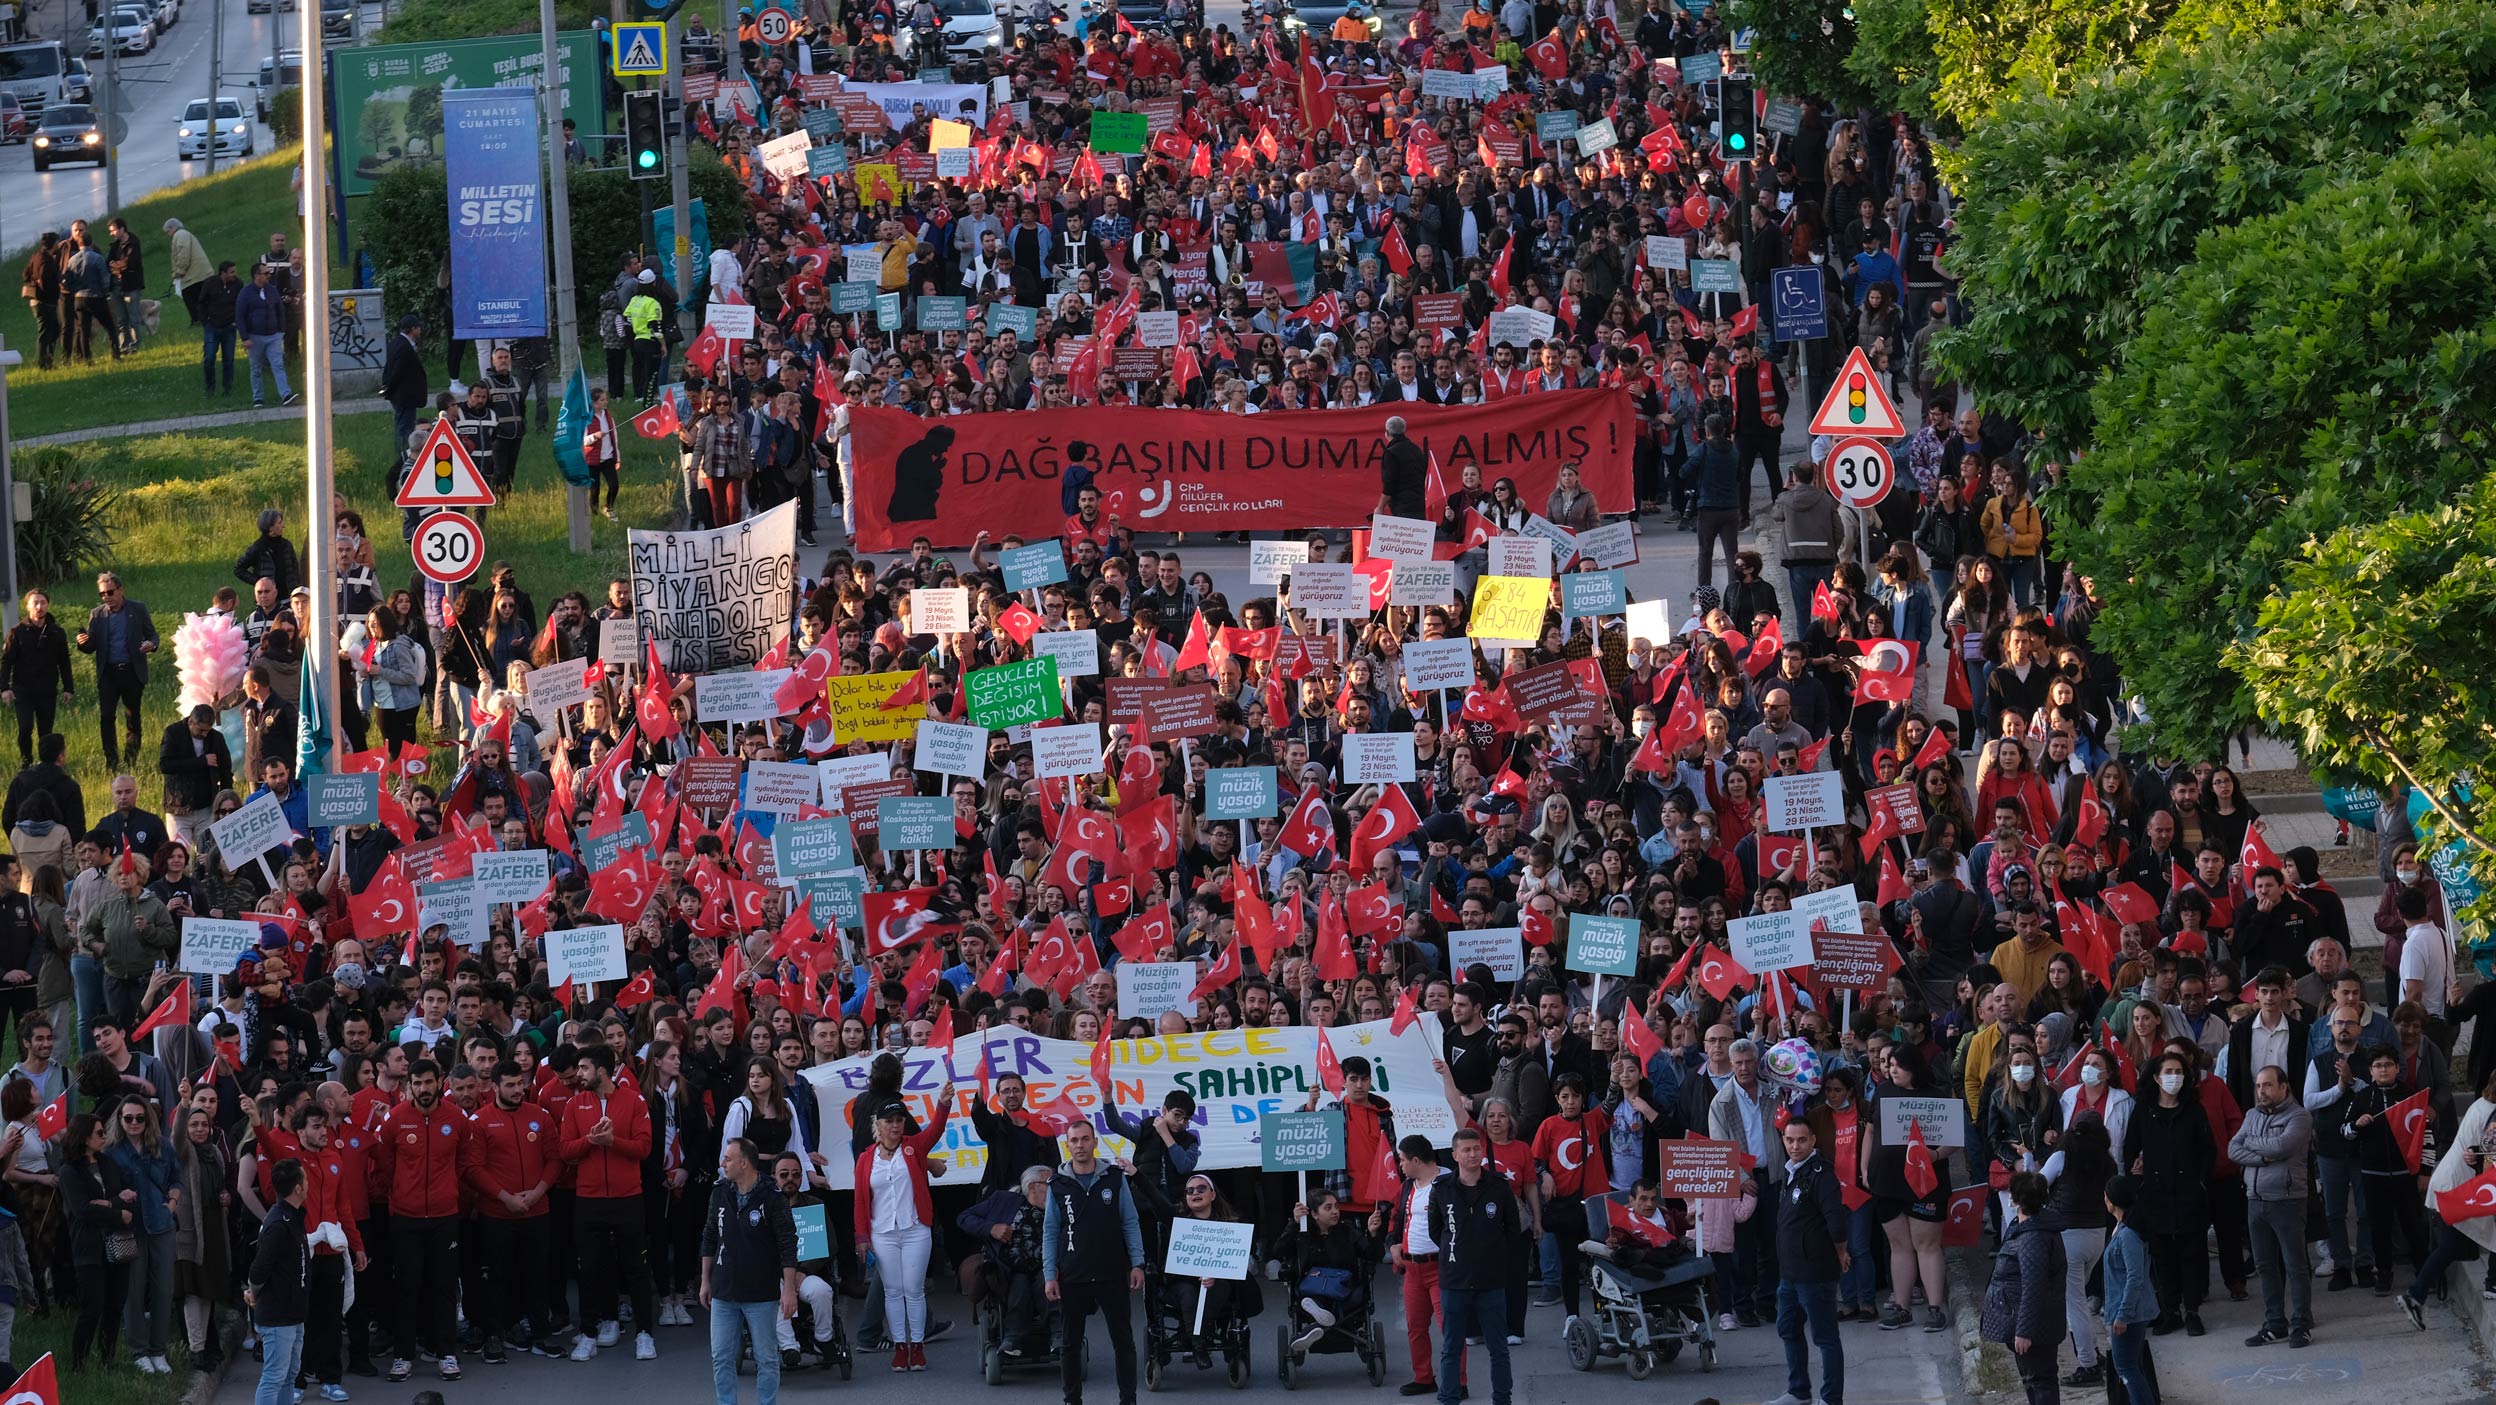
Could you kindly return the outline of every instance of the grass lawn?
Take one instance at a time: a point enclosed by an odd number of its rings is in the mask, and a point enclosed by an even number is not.
[[[71,1306],[57,1305],[39,1319],[20,1314],[14,1328],[12,1345],[14,1365],[22,1372],[49,1351],[55,1355],[55,1368],[64,1401],[80,1405],[169,1405],[180,1398],[196,1377],[188,1370],[187,1354],[177,1343],[167,1355],[177,1370],[170,1376],[144,1375],[132,1366],[126,1348],[108,1368],[91,1359],[85,1371],[73,1374],[69,1365],[70,1342],[76,1314]]]
[[[156,806],[162,793],[152,766],[155,741],[174,719],[173,635],[186,611],[204,610],[222,584],[250,593],[233,575],[233,564],[253,537],[258,511],[271,505],[285,512],[287,533],[300,547],[305,540],[305,459],[301,423],[270,423],[193,433],[100,440],[75,446],[99,478],[124,492],[116,513],[118,533],[106,563],[122,576],[128,597],[148,604],[164,639],[141,711],[147,765],[140,768],[142,805]],[[652,446],[627,435],[620,523],[593,517],[593,552],[577,557],[566,546],[566,500],[543,437],[532,433],[509,505],[492,509],[485,526],[487,560],[510,560],[541,611],[558,595],[575,587],[600,600],[606,580],[625,567],[623,526],[663,526],[674,489],[672,470]],[[336,418],[337,487],[368,523],[383,590],[418,584],[384,485],[393,460],[388,414],[356,414]],[[93,818],[109,811],[109,775],[101,764],[90,659],[76,659],[78,695],[58,720]],[[92,579],[84,576],[53,584],[56,609],[73,637],[94,602]]]
[[[151,294],[164,300],[159,330],[134,357],[115,362],[100,350],[94,364],[74,363],[46,372],[37,369],[38,340],[33,316],[22,298],[0,301],[0,336],[26,359],[9,377],[10,429],[20,439],[54,432],[234,408],[248,404],[246,375],[238,365],[236,398],[211,401],[201,393],[199,338],[179,300],[171,297],[171,254],[162,228],[166,218],[178,218],[199,239],[213,263],[231,259],[244,267],[266,249],[270,233],[282,231],[300,245],[300,224],[289,182],[299,147],[289,146],[206,177],[191,179],[124,207],[124,216],[140,242]],[[18,243],[0,258],[12,276],[20,270],[39,230],[26,230],[12,220],[10,234]],[[101,247],[104,210],[91,215]],[[300,378],[300,358],[288,371]]]

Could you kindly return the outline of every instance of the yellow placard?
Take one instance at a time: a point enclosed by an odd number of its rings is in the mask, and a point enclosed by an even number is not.
[[[974,129],[968,124],[944,119],[936,119],[931,122],[928,148],[931,152],[945,149],[970,146]]]
[[[907,196],[908,184],[901,176],[897,165],[889,163],[868,163],[855,166],[852,172],[854,187],[866,203],[898,203]]]
[[[1551,582],[1540,578],[1487,576],[1479,579],[1468,632],[1476,638],[1539,640],[1548,607]]]
[[[859,741],[894,741],[913,737],[926,712],[924,706],[883,710],[880,705],[912,677],[907,671],[838,676],[825,681],[825,702],[831,714],[834,742],[842,744]]]

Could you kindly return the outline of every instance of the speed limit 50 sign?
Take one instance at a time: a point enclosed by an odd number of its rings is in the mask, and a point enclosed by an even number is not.
[[[1821,467],[1824,485],[1833,497],[1857,509],[1870,509],[1884,500],[1893,489],[1895,482],[1894,462],[1889,451],[1875,440],[1854,438],[1844,440],[1833,446]]]
[[[458,512],[442,511],[420,522],[410,544],[416,567],[425,576],[447,585],[462,583],[476,573],[483,556],[482,532],[474,522]]]
[[[756,16],[757,37],[762,43],[774,45],[784,43],[790,38],[793,31],[793,17],[789,11],[775,5],[764,8]]]

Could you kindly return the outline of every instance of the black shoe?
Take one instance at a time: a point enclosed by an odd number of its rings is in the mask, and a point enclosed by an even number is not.
[[[291,406],[295,404],[300,400],[300,393],[288,393],[281,401],[281,406]]]
[[[2354,1286],[2354,1278],[2348,1269],[2339,1269],[2333,1273],[2327,1283],[2326,1291],[2333,1292],[2348,1290]]]
[[[1736,1311],[1736,1319],[1738,1326],[1744,1328],[1758,1328],[1761,1324],[1756,1314],[1746,1308]]]
[[[1415,1397],[1436,1394],[1437,1388],[1434,1382],[1416,1380],[1406,1383],[1399,1388],[1399,1394],[1408,1397]]]
[[[2104,1367],[2098,1363],[2078,1367],[2060,1378],[2060,1383],[2067,1387],[2088,1387],[2102,1384],[2104,1379]]]
[[[2150,1328],[2151,1335],[2156,1336],[2170,1335],[2181,1328],[2182,1324],[2179,1319],[2167,1316],[2161,1316],[2153,1322]]]
[[[2373,1291],[2374,1297],[2387,1297],[2392,1295],[2394,1291],[2393,1281],[2389,1274],[2379,1276],[2376,1280]]]
[[[2197,1338],[2206,1335],[2206,1328],[2196,1311],[2187,1311],[2184,1316],[2184,1323],[2186,1335]]]
[[[2279,1343],[2286,1340],[2286,1334],[2282,1329],[2266,1326],[2248,1337],[2245,1341],[2246,1347],[2255,1348]]]
[[[2247,1285],[2242,1282],[2236,1282],[2228,1284],[2228,1293],[2231,1302],[2244,1302],[2248,1300],[2248,1292]]]
[[[796,1371],[802,1368],[804,1358],[797,1350],[785,1349],[781,1353],[781,1367],[784,1372]]]
[[[2289,1338],[2289,1344],[2292,1349],[2301,1349],[2310,1345],[2311,1339],[2311,1333],[2307,1328],[2297,1327],[2291,1330]]]
[[[380,1372],[368,1358],[352,1355],[346,1365],[347,1373],[363,1378],[379,1378]]]
[[[496,1365],[508,1364],[509,1356],[505,1344],[498,1338],[488,1337],[480,1352],[480,1358],[485,1364]]]

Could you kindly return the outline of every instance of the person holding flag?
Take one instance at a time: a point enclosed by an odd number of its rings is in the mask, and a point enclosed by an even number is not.
[[[2360,1173],[2361,1197],[2374,1250],[2374,1286],[2376,1297],[2393,1295],[2396,1257],[2406,1256],[2414,1267],[2423,1268],[2428,1250],[2421,1197],[2431,1179],[2406,1151],[2397,1130],[2397,1108],[2416,1091],[2404,1080],[2398,1052],[2378,1047],[2367,1057],[2368,1081],[2339,1101],[2336,1113],[2342,1128],[2353,1144]]]
[[[2460,1119],[2449,1151],[2438,1158],[2428,1183],[2428,1195],[2437,1215],[2431,1231],[2433,1241],[2409,1288],[2400,1295],[2400,1304],[2414,1328],[2425,1331],[2424,1306],[2427,1295],[2445,1285],[2450,1267],[2482,1251],[2496,1256],[2496,1125],[2496,1077],[2489,1078]],[[2491,1258],[2491,1272],[2496,1272],[2496,1257]]]

